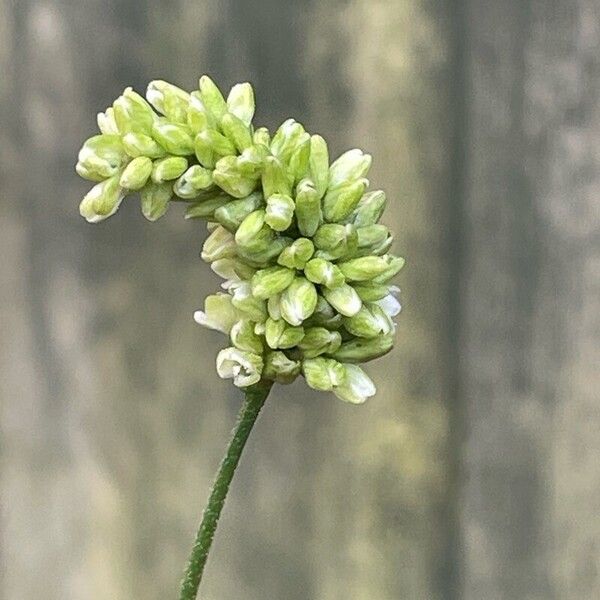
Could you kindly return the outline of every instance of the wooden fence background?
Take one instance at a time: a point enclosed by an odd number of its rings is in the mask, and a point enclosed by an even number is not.
[[[205,71],[225,86],[246,79],[256,84],[259,121],[273,127],[291,115],[329,140],[335,153],[359,145],[374,154],[372,181],[392,198],[386,222],[398,233],[396,248],[409,262],[400,279],[405,310],[399,319],[398,348],[371,368],[381,392],[358,410],[298,385],[274,393],[254,434],[233,488],[208,569],[203,598],[218,600],[458,600],[580,600],[600,598],[600,4],[595,0],[301,0],[246,2],[239,0],[0,0],[0,228],[1,562],[0,597],[10,600],[162,600],[173,597],[205,497],[239,404],[239,393],[214,373],[214,356],[223,339],[193,325],[191,314],[218,282],[197,257],[204,233],[174,210],[156,225],[144,222],[134,201],[103,225],[88,227],[76,212],[86,185],[72,173],[78,146],[95,129],[94,116],[129,84],[142,91],[149,79],[164,77],[190,89]]]

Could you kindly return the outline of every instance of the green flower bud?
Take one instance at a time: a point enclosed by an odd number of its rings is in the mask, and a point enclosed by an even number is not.
[[[153,165],[152,172],[152,180],[156,183],[161,183],[179,178],[186,170],[188,166],[188,163],[186,158],[178,156],[172,156],[156,160]]]
[[[145,157],[137,157],[128,164],[121,175],[119,183],[121,187],[131,190],[139,190],[146,184],[152,171],[153,166],[152,159]]]
[[[362,306],[362,302],[354,289],[349,284],[344,284],[334,289],[323,288],[322,292],[328,302],[341,314],[345,316],[352,316],[358,313]]]
[[[126,157],[119,135],[113,135],[101,134],[90,138],[86,141],[79,152],[77,170],[78,174],[92,180],[101,180],[111,177],[117,173],[121,167]]]
[[[347,279],[351,281],[367,281],[375,278],[386,271],[389,267],[389,261],[387,257],[371,256],[365,256],[338,263],[339,268]]]
[[[297,185],[295,202],[296,208],[295,212],[299,231],[303,235],[307,237],[312,237],[317,230],[322,219],[320,197],[312,182],[308,179],[304,179]]]
[[[315,246],[321,251],[316,256],[330,260],[335,260],[354,251],[357,244],[357,236],[356,231],[352,225],[330,224],[323,224],[317,231],[314,237]]]
[[[209,169],[214,168],[217,160],[217,158],[213,149],[210,136],[205,132],[209,130],[203,130],[194,137],[194,152],[200,164]]]
[[[389,234],[389,230],[385,225],[377,224],[365,226],[357,229],[358,249],[369,249],[376,248],[388,239]]]
[[[95,223],[103,220],[114,214],[117,210],[124,196],[123,190],[119,185],[120,176],[118,174],[94,186],[86,195],[80,203],[80,213],[89,223]]]
[[[397,274],[403,267],[405,263],[404,258],[391,255],[386,255],[381,257],[383,259],[387,262],[388,265],[386,270],[373,279],[373,283],[385,283]]]
[[[307,138],[304,142],[297,147],[290,159],[288,170],[289,175],[293,178],[294,182],[297,182],[307,175],[309,166],[310,148],[310,139]]]
[[[262,171],[263,163],[268,154],[268,150],[263,145],[252,145],[244,150],[237,159],[237,166],[242,174],[253,179],[259,179]]]
[[[221,120],[221,128],[223,132],[239,152],[241,152],[253,145],[252,136],[248,127],[241,119],[230,113],[226,113]]]
[[[277,321],[282,319],[280,307],[281,296],[278,294],[273,296],[269,297],[267,304],[267,311],[270,318]]]
[[[227,137],[215,129],[206,129],[197,135],[205,139],[216,155],[221,157],[237,155],[236,148],[231,140]]]
[[[187,123],[187,114],[190,101],[190,94],[179,88],[167,82],[160,80],[156,80],[149,83],[146,93],[146,98],[155,109],[167,117],[170,121],[174,121],[180,123]]]
[[[196,202],[188,207],[185,214],[185,219],[198,218],[213,218],[215,211],[229,202],[231,198],[225,194],[217,191],[209,198]]]
[[[339,398],[353,404],[361,404],[376,393],[376,388],[372,381],[364,372],[361,368],[355,365],[344,365],[346,373],[345,381],[340,385],[333,389],[334,394]]]
[[[288,119],[279,127],[274,136],[270,148],[272,153],[276,157],[284,164],[288,164],[294,151],[310,137],[305,131],[302,125],[293,119]]]
[[[290,327],[283,319],[275,320],[268,318],[265,323],[265,338],[268,346],[273,349],[286,349],[296,347],[304,336],[304,330],[302,326]]]
[[[240,247],[248,249],[255,252],[266,251],[270,243],[272,243],[274,238],[272,231],[265,222],[265,211],[260,209],[253,212],[246,217],[240,225],[235,235],[236,242]]]
[[[174,185],[173,190],[177,196],[185,200],[190,200],[196,198],[202,190],[208,190],[213,184],[212,172],[199,165],[192,165],[179,178]]]
[[[256,187],[256,180],[243,176],[237,165],[237,161],[235,156],[227,156],[222,158],[217,162],[212,175],[214,182],[226,192],[232,196],[238,198],[243,198],[249,195]]]
[[[329,288],[333,288],[338,287],[345,282],[345,277],[337,266],[321,258],[314,258],[307,263],[304,270],[306,278],[314,283],[324,285]]]
[[[302,351],[305,358],[314,358],[322,354],[331,354],[338,350],[341,344],[341,335],[336,331],[331,331],[323,327],[313,327],[306,330],[303,338],[298,345]]]
[[[227,105],[219,89],[208,76],[204,75],[199,79],[199,89],[202,100],[207,109],[219,120],[220,120],[227,111]]]
[[[346,184],[346,182],[360,179],[365,177],[371,165],[371,156],[363,153],[361,149],[354,149],[346,152],[333,162],[329,170],[329,190],[334,189],[339,186]]]
[[[384,312],[382,308],[375,304],[369,304],[362,307],[359,312],[352,316],[344,318],[344,326],[347,331],[356,337],[367,338],[371,338],[392,333],[394,330],[394,325],[389,316]]]
[[[263,193],[266,199],[276,193],[288,195],[291,195],[291,184],[281,162],[275,157],[271,156],[267,156],[264,161],[264,166],[262,176]]]
[[[255,192],[244,198],[237,200],[233,200],[215,211],[214,215],[216,220],[231,232],[235,232],[246,217],[257,209],[262,206],[263,200],[261,192]]]
[[[313,135],[310,140],[310,157],[309,161],[311,178],[314,184],[319,199],[323,198],[329,182],[329,157],[327,144],[323,138],[319,135]]]
[[[273,236],[269,237],[261,238],[258,243],[248,248],[238,247],[238,255],[250,264],[259,268],[271,263],[282,251],[286,247],[293,241],[289,238],[275,237],[271,229],[265,225],[264,229],[261,233],[261,236]]]
[[[221,350],[218,355],[216,363],[219,376],[224,379],[231,378],[237,387],[247,387],[256,383],[260,380],[263,368],[263,362],[262,357],[256,354],[231,347]]]
[[[384,192],[380,190],[365,194],[359,202],[354,219],[354,223],[356,227],[364,227],[377,223],[385,208],[386,204],[386,196]]]
[[[169,182],[157,184],[150,181],[141,191],[141,207],[143,215],[150,221],[155,221],[164,215],[168,208],[169,202],[172,196],[172,186]]]
[[[236,256],[236,245],[233,235],[220,225],[205,240],[201,254],[201,258],[206,262],[212,262],[219,259],[226,258],[230,258]]]
[[[284,267],[275,266],[257,271],[253,277],[251,282],[253,295],[258,298],[263,299],[267,299],[284,291],[294,280],[295,274],[293,270]]]
[[[207,129],[216,127],[216,120],[214,116],[205,106],[201,98],[200,93],[196,91],[191,93],[187,113],[187,124],[191,132],[195,135],[204,130]]]
[[[233,326],[240,318],[238,310],[233,306],[231,296],[224,293],[213,294],[206,297],[204,305],[204,311],[196,311],[194,314],[194,320],[199,324],[205,327],[219,331],[228,336]]]
[[[386,297],[389,293],[389,286],[385,284],[377,284],[372,282],[366,282],[359,284],[354,284],[353,287],[363,302],[373,302]]]
[[[97,123],[100,130],[102,134],[115,135],[120,135],[114,116],[114,111],[112,107],[108,107],[105,112],[101,112],[97,114]]]
[[[272,194],[267,200],[266,212],[265,217],[265,221],[274,231],[284,231],[289,228],[292,222],[295,207],[294,202],[291,197],[283,194]]]
[[[317,305],[313,314],[310,318],[306,320],[304,324],[309,327],[323,327],[330,330],[339,329],[342,325],[342,315],[337,313],[331,305],[320,295],[318,295]]]
[[[394,344],[393,334],[382,336],[378,336],[370,339],[358,338],[342,343],[338,350],[332,353],[332,357],[339,361],[347,363],[360,363],[370,361],[385,355],[392,349]]]
[[[141,157],[147,157],[152,159],[164,157],[166,155],[166,151],[150,136],[142,133],[134,132],[129,132],[123,136],[122,143],[125,151],[129,156],[134,158]]]
[[[282,351],[271,351],[266,354],[264,361],[263,377],[267,379],[276,381],[277,383],[286,384],[292,383],[300,373],[301,367],[301,362],[289,359]]]
[[[254,331],[254,324],[248,320],[244,319],[235,323],[231,328],[230,337],[233,344],[238,349],[260,355],[262,354],[264,349],[262,340]]]
[[[129,132],[136,132],[148,134],[152,131],[153,124],[157,118],[152,109],[145,99],[130,88],[126,88],[123,94],[113,104],[113,112],[114,118],[120,133],[125,134]]]
[[[346,369],[342,364],[332,359],[318,357],[320,358],[304,359],[302,366],[302,370],[307,383],[313,389],[324,391],[331,391],[345,382],[346,376]]]
[[[326,221],[333,222],[341,222],[352,213],[358,204],[366,188],[367,183],[367,179],[359,179],[337,187],[331,190],[328,190],[323,201],[323,214]]]
[[[230,91],[226,102],[228,110],[245,124],[250,126],[255,110],[255,101],[253,88],[250,83],[241,83],[233,86]]]
[[[298,238],[289,246],[282,251],[278,258],[278,264],[293,269],[304,269],[307,262],[312,256],[314,252],[314,246],[311,240],[304,238]]]
[[[268,129],[264,127],[260,127],[255,130],[253,137],[254,144],[264,146],[268,149],[270,146],[270,135]]]
[[[250,282],[243,282],[232,284],[230,289],[232,292],[232,304],[246,315],[250,320],[257,322],[261,322],[265,321],[267,317],[266,306],[266,302],[253,296]]]
[[[179,124],[172,123],[163,118],[159,118],[154,123],[152,129],[152,137],[164,148],[172,155],[181,156],[185,156],[193,153],[194,149],[194,143],[187,127]]]
[[[233,283],[250,280],[256,271],[253,268],[237,258],[228,257],[215,260],[211,264],[211,269],[218,275],[227,281],[221,287],[228,288]]]
[[[282,317],[291,325],[296,326],[301,325],[304,320],[311,316],[316,307],[317,301],[317,292],[314,284],[302,277],[296,277],[286,290],[281,294],[280,308]]]

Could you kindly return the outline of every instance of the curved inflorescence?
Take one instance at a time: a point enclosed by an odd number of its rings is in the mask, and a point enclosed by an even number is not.
[[[358,149],[347,151],[330,165],[327,144],[321,136],[308,134],[301,124],[290,118],[281,125],[272,137],[266,128],[251,125],[255,107],[253,90],[249,83],[235,84],[226,99],[208,76],[201,77],[198,90],[189,93],[164,81],[150,82],[145,98],[128,88],[104,113],[97,115],[101,134],[89,138],[81,149],[76,169],[80,176],[98,182],[81,201],[80,212],[89,222],[98,222],[114,214],[126,194],[139,190],[143,215],[152,222],[163,215],[172,201],[187,202],[186,219],[205,218],[210,232],[200,255],[223,280],[223,292],[206,297],[204,311],[195,312],[195,321],[230,336],[230,345],[217,354],[217,373],[242,388],[266,379],[290,384],[301,372],[312,389],[334,392],[340,399],[359,404],[375,393],[375,385],[357,364],[385,355],[392,348],[395,325],[391,319],[400,312],[396,287],[389,282],[404,265],[404,259],[388,254],[393,238],[385,225],[378,223],[387,202],[383,191],[367,191],[371,157]]]

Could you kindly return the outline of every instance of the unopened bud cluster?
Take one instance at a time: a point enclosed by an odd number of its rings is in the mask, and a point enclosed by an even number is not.
[[[217,356],[217,371],[222,378],[232,378],[236,386],[245,387],[266,379],[289,384],[301,373],[311,388],[332,392],[348,402],[359,403],[376,392],[373,383],[357,364],[385,355],[392,348],[395,325],[391,319],[401,310],[390,281],[403,266],[404,260],[388,253],[393,239],[387,227],[379,223],[387,200],[383,191],[368,191],[371,156],[354,148],[330,164],[327,144],[321,136],[308,134],[301,124],[289,118],[271,135],[266,128],[253,128],[254,96],[250,83],[234,85],[226,99],[209,77],[202,76],[198,90],[189,93],[164,81],[151,81],[144,98],[129,88],[105,112],[98,115],[100,134],[87,139],[79,154],[77,173],[96,183],[80,204],[80,212],[89,222],[98,222],[114,214],[127,193],[140,192],[142,214],[151,221],[160,218],[174,200],[187,203],[186,218],[207,220],[210,233],[202,248],[202,257],[223,280],[223,291],[206,298],[204,311],[195,312],[195,321],[226,334],[231,342]]]

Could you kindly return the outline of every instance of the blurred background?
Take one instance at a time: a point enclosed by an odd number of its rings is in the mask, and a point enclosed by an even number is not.
[[[356,145],[374,154],[371,183],[386,190],[391,201],[384,220],[397,234],[395,250],[408,259],[399,279],[403,303],[395,351],[367,368],[380,388],[377,396],[358,409],[308,389],[302,381],[271,396],[243,457],[209,562],[202,597],[208,600],[591,599],[600,598],[600,8],[598,0],[262,0],[253,3],[240,0],[0,0],[0,226],[1,562],[0,597],[10,600],[155,600],[173,598],[212,479],[240,403],[239,391],[215,375],[214,358],[224,339],[193,324],[192,313],[219,281],[197,257],[206,231],[174,207],[157,225],[146,222],[132,198],[114,218],[93,227],[78,216],[78,203],[89,186],[73,170],[80,143],[96,131],[95,116],[129,85],[143,92],[149,79],[164,78],[190,90],[206,72],[224,88],[247,79],[255,85],[258,103],[257,123],[273,128],[290,115],[327,139],[334,156]]]

